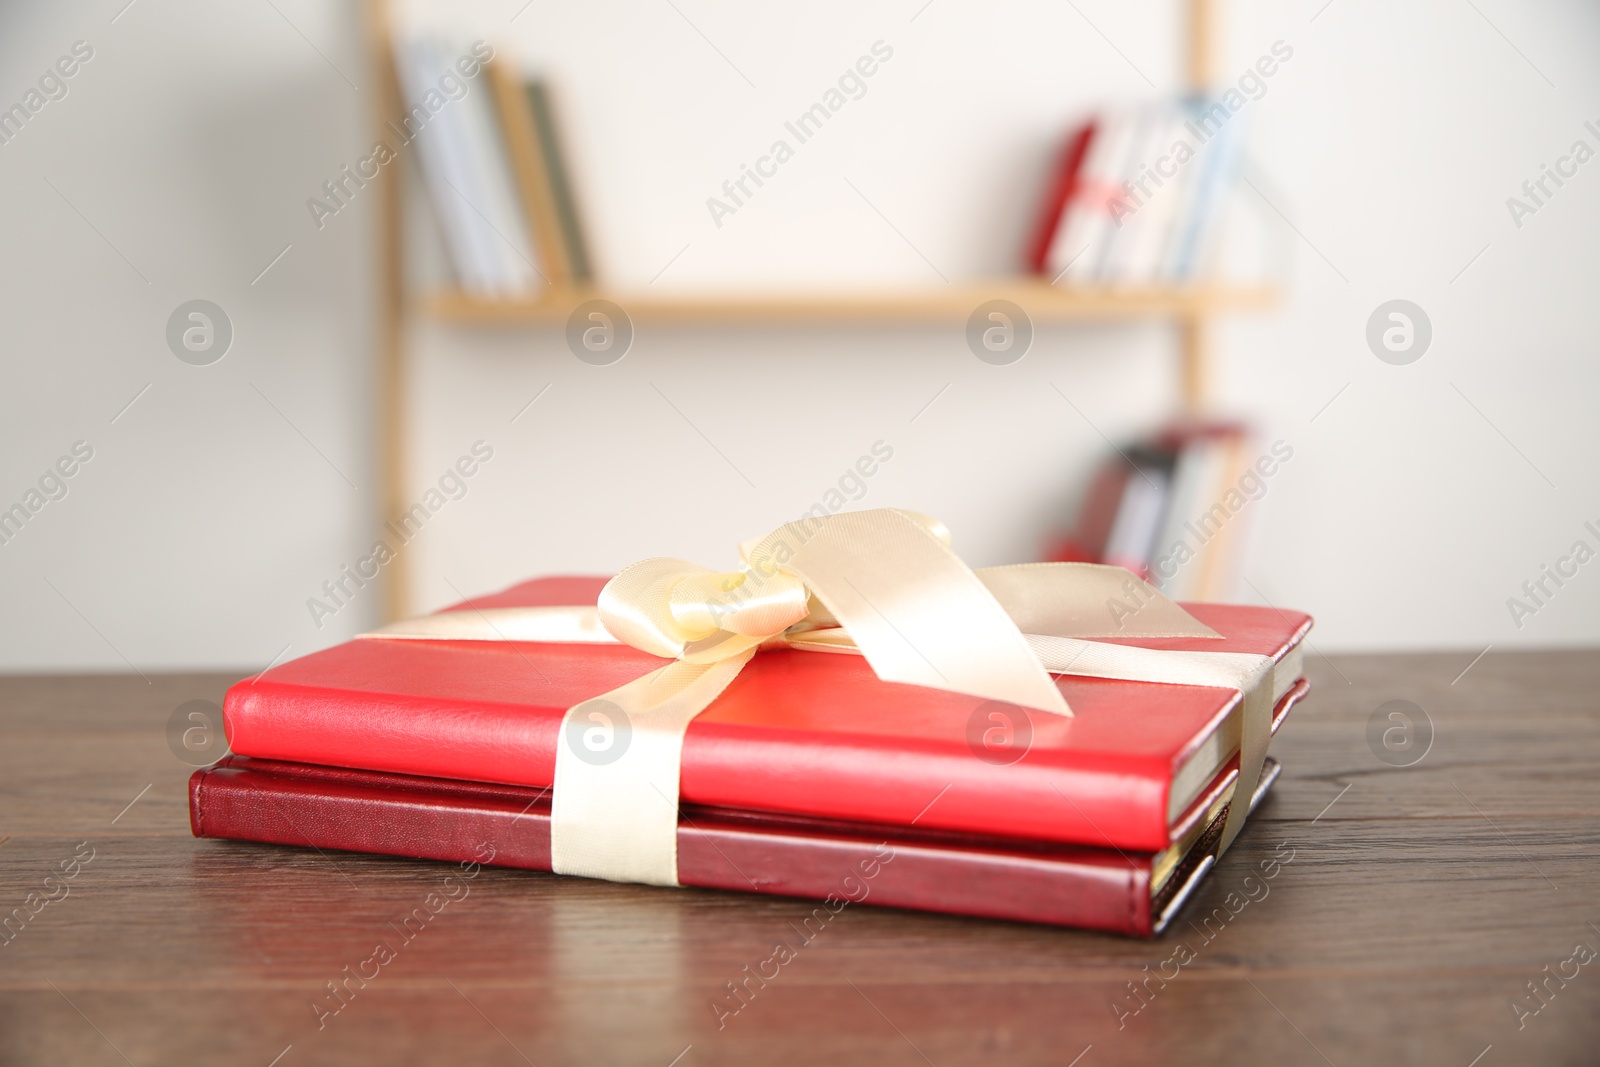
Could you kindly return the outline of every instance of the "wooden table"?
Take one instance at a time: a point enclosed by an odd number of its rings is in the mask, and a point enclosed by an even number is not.
[[[175,708],[192,699],[220,700],[229,678],[214,676],[0,678],[0,916],[38,892],[40,911],[0,946],[0,1063],[299,1065],[316,1063],[435,1064],[936,1064],[1448,1064],[1600,1063],[1600,958],[1572,975],[1575,945],[1600,950],[1600,655],[1576,652],[1487,655],[1453,683],[1473,654],[1310,658],[1314,690],[1273,744],[1285,777],[1183,918],[1212,913],[1266,855],[1293,856],[1261,896],[1206,938],[1186,920],[1158,941],[856,907],[848,908],[719,1031],[711,1004],[744,966],[766,958],[810,904],[704,891],[647,889],[489,868],[320,1030],[312,1003],[444,878],[446,865],[191,838],[186,813],[187,766],[170,750],[165,730]],[[1403,769],[1380,761],[1368,739],[1369,718],[1391,699],[1422,707],[1435,734],[1421,761]],[[1165,966],[1182,942],[1196,957],[1184,967]],[[1127,982],[1149,990],[1137,1015]],[[1541,980],[1548,992],[1535,1001],[1525,983]]]

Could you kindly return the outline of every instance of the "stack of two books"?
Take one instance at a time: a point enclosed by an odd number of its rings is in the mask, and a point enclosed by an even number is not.
[[[1254,797],[1236,797],[1241,701],[1234,690],[1061,676],[1057,682],[1076,715],[1071,720],[878,679],[860,657],[773,650],[757,655],[722,696],[690,725],[683,748],[678,849],[679,881],[689,886],[871,904],[1152,935],[1166,926],[1210,869],[1230,804],[1258,802],[1279,769],[1270,758]],[[549,795],[562,716],[569,706],[658,668],[664,661],[626,646],[362,639],[289,662],[233,687],[226,700],[225,723],[233,756],[192,776],[191,827],[200,836],[453,861],[483,858],[491,846],[494,865],[550,869]],[[1273,731],[1308,688],[1300,666],[1309,617],[1262,608],[1193,604],[1187,608],[1223,640],[1141,640],[1146,647],[1266,654],[1276,658]],[[604,579],[538,579],[456,609],[594,603]]]

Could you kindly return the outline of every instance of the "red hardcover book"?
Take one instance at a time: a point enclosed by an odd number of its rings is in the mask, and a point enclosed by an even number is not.
[[[1142,937],[1161,932],[1209,869],[1231,795],[1231,785],[1181,841],[1160,853],[1126,853],[1106,848],[993,840],[912,828],[884,827],[684,806],[678,832],[678,879],[688,886],[820,899],[834,912],[850,902],[1105,930]],[[198,836],[544,870],[550,869],[549,791],[229,757],[190,778],[190,825]],[[1279,772],[1269,759],[1254,798],[1258,802]]]
[[[758,654],[713,705],[690,724],[683,748],[679,796],[687,804],[1069,843],[1101,844],[1153,852],[1165,849],[1215,776],[1237,758],[1241,699],[1235,690],[1061,676],[1056,681],[1076,717],[1031,714],[998,753],[985,748],[993,726],[981,701],[958,694],[880,681],[860,656],[773,650]],[[627,646],[391,640],[365,637],[291,661],[232,687],[225,700],[225,726],[233,753],[275,760],[542,788],[552,782],[559,725],[566,709],[661,667],[663,660]],[[1143,647],[1263,654],[1277,658],[1275,703],[1283,707],[1300,674],[1300,645],[1312,622],[1306,615],[1267,608],[1196,604],[1188,610],[1224,637],[1210,640],[1144,640]],[[538,579],[468,603],[479,608],[594,603],[605,578]]]
[[[1086,153],[1095,133],[1096,124],[1091,120],[1070,136],[1063,150],[1052,184],[1026,255],[1026,267],[1032,274],[1046,274],[1050,249],[1064,218],[1067,205],[1073,197]]]

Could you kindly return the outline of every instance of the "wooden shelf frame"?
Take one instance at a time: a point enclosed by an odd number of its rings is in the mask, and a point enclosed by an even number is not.
[[[1271,306],[1277,296],[1270,287],[1220,286],[1154,286],[1098,288],[1053,286],[1041,280],[1018,279],[982,284],[960,284],[934,288],[848,292],[653,293],[609,291],[603,288],[550,290],[528,299],[482,299],[460,291],[436,291],[420,301],[419,312],[434,319],[463,326],[485,326],[562,323],[580,303],[597,298],[612,301],[637,320],[701,323],[752,321],[963,321],[983,302],[1000,299],[1017,304],[1035,323],[1163,318],[1186,319],[1219,313],[1261,310]]]
[[[610,299],[638,321],[710,324],[963,321],[984,301],[1004,298],[1020,306],[1035,323],[1166,320],[1176,324],[1181,396],[1188,412],[1202,411],[1207,397],[1211,320],[1215,315],[1265,310],[1277,300],[1274,289],[1262,286],[1196,285],[1099,288],[1053,286],[1041,279],[1019,278],[908,290],[677,294],[613,291],[604,288],[552,290],[527,300],[483,300],[458,291],[407,294],[404,278],[404,159],[387,164],[377,180],[380,187],[377,392],[376,432],[381,479],[379,524],[408,508],[407,450],[410,397],[407,374],[407,333],[413,314],[461,327],[559,326],[585,299]],[[376,86],[373,122],[387,136],[384,123],[404,111],[394,55],[390,0],[365,0],[370,70]],[[1206,92],[1215,74],[1215,0],[1188,0],[1186,79],[1192,92]],[[412,608],[407,556],[403,554],[385,570],[383,614],[390,620],[407,616]]]

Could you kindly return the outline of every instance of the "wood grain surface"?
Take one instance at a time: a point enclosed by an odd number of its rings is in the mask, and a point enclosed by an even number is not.
[[[1154,941],[849,906],[806,944],[795,928],[812,904],[727,893],[634,887],[487,868],[407,942],[392,928],[437,888],[454,865],[195,839],[188,832],[184,785],[191,770],[169,743],[168,722],[187,700],[220,701],[230,676],[0,678],[0,920],[13,919],[0,935],[0,1064],[383,1064],[923,1064],[1443,1064],[1455,1067],[1600,1062],[1600,959],[1556,979],[1580,944],[1600,951],[1600,655],[1574,652],[1487,655],[1452,684],[1474,654],[1309,658],[1314,690],[1272,745],[1286,770],[1275,791],[1171,932]],[[1431,723],[1432,743],[1412,767],[1389,766],[1369,739],[1369,719],[1393,699],[1414,703]],[[794,957],[737,1001],[728,992],[782,943]],[[327,992],[382,942],[399,946],[373,979]],[[1259,877],[1263,859],[1291,857],[1270,880]]]

